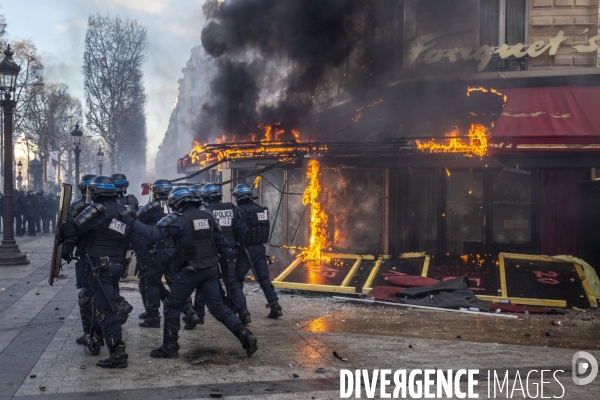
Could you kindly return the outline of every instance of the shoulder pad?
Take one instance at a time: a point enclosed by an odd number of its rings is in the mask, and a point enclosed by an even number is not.
[[[87,230],[92,228],[102,217],[106,211],[106,207],[100,203],[94,203],[89,205],[77,216],[73,222],[78,230]]]
[[[173,212],[162,218],[156,225],[158,227],[167,227],[171,225],[176,221],[178,217],[182,215],[182,214],[177,212]]]
[[[139,202],[137,198],[132,194],[129,194],[125,197],[127,197],[127,204],[134,206],[137,209],[139,206]]]
[[[161,201],[153,200],[152,201],[143,206],[142,208],[137,211],[138,217],[143,217],[145,214],[155,210],[162,210],[162,208],[160,202]]]

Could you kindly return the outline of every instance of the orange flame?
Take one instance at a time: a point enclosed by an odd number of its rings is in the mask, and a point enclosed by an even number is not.
[[[503,98],[503,102],[506,103],[508,97],[497,90],[493,88],[490,88],[489,90],[485,88],[480,86],[481,87],[468,87],[468,89],[466,95],[470,97],[471,92],[478,91],[480,91],[486,93],[490,92],[497,95],[502,98]]]
[[[253,189],[258,187],[259,183],[260,183],[261,177],[259,174],[257,177],[256,175],[253,185]]]
[[[482,124],[472,124],[468,134],[469,142],[464,142],[461,138],[455,137],[450,138],[446,144],[442,144],[432,141],[424,142],[416,141],[417,147],[423,151],[427,150],[431,153],[465,153],[468,155],[475,155],[481,157],[487,155],[488,139],[489,135],[487,130]]]
[[[308,248],[303,251],[304,261],[318,261],[329,262],[331,259],[322,252],[325,248],[327,243],[327,238],[326,231],[328,219],[318,200],[321,187],[319,179],[320,171],[320,164],[315,160],[311,160],[308,164],[307,176],[309,179],[309,183],[303,194],[302,201],[303,205],[310,205],[310,232]]]

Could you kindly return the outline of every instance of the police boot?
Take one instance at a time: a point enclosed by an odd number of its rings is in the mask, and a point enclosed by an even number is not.
[[[175,338],[166,338],[163,343],[160,347],[151,351],[150,356],[153,358],[167,358],[172,359],[179,358],[179,354],[178,351],[180,347],[177,342],[177,337]]]
[[[159,315],[158,317],[150,317],[139,323],[140,328],[141,327],[152,328],[160,328],[160,323],[161,319]]]
[[[143,319],[144,320],[148,318],[148,314],[145,310],[144,312],[140,313],[138,316],[139,319]]]
[[[248,330],[244,327],[239,330],[236,334],[236,336],[241,343],[243,347],[246,351],[248,357],[252,356],[258,349],[257,340],[255,336]]]
[[[115,346],[109,349],[110,355],[106,358],[97,362],[96,365],[102,368],[126,368],[128,365],[127,360],[128,356],[125,352],[125,345],[121,340]]]
[[[84,345],[86,344],[86,337],[90,335],[86,334],[83,334],[83,335],[77,338],[76,341],[77,344]]]
[[[250,313],[249,312],[247,309],[247,308],[243,309],[238,311],[238,316],[241,321],[244,325],[247,325],[251,323],[252,322]]]
[[[270,308],[271,310],[267,317],[271,319],[276,319],[282,316],[283,316],[281,305],[280,307],[277,300],[274,301],[270,302],[266,305],[266,308]]]

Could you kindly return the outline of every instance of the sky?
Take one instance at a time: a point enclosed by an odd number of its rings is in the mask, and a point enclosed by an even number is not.
[[[148,98],[147,108],[148,158],[147,167],[151,168],[157,150],[168,126],[168,121],[177,93],[177,82],[182,76],[181,70],[190,56],[192,47],[200,45],[200,33],[205,20],[202,11],[203,0],[0,0],[0,13],[6,17],[8,39],[29,38],[35,43],[45,68],[45,82],[57,82],[66,83],[74,96],[79,98],[85,107],[82,70],[84,43],[88,15],[99,13],[103,15],[119,16],[137,20],[148,29],[148,60],[144,68],[145,85]]]

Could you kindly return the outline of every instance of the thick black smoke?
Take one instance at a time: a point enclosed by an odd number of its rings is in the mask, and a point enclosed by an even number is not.
[[[328,71],[341,66],[352,52],[360,34],[352,26],[352,18],[364,11],[369,2],[362,0],[226,0],[217,11],[216,0],[208,0],[205,6],[209,20],[201,36],[203,48],[217,60],[218,73],[211,83],[211,99],[204,104],[198,136],[205,139],[226,134],[234,134],[240,139],[245,139],[245,135],[258,131],[257,125],[279,123],[288,131],[312,110],[314,90],[323,82]],[[277,99],[260,106],[260,90],[271,89],[275,93],[273,86],[281,90]],[[285,80],[275,82],[277,71],[284,71]]]

